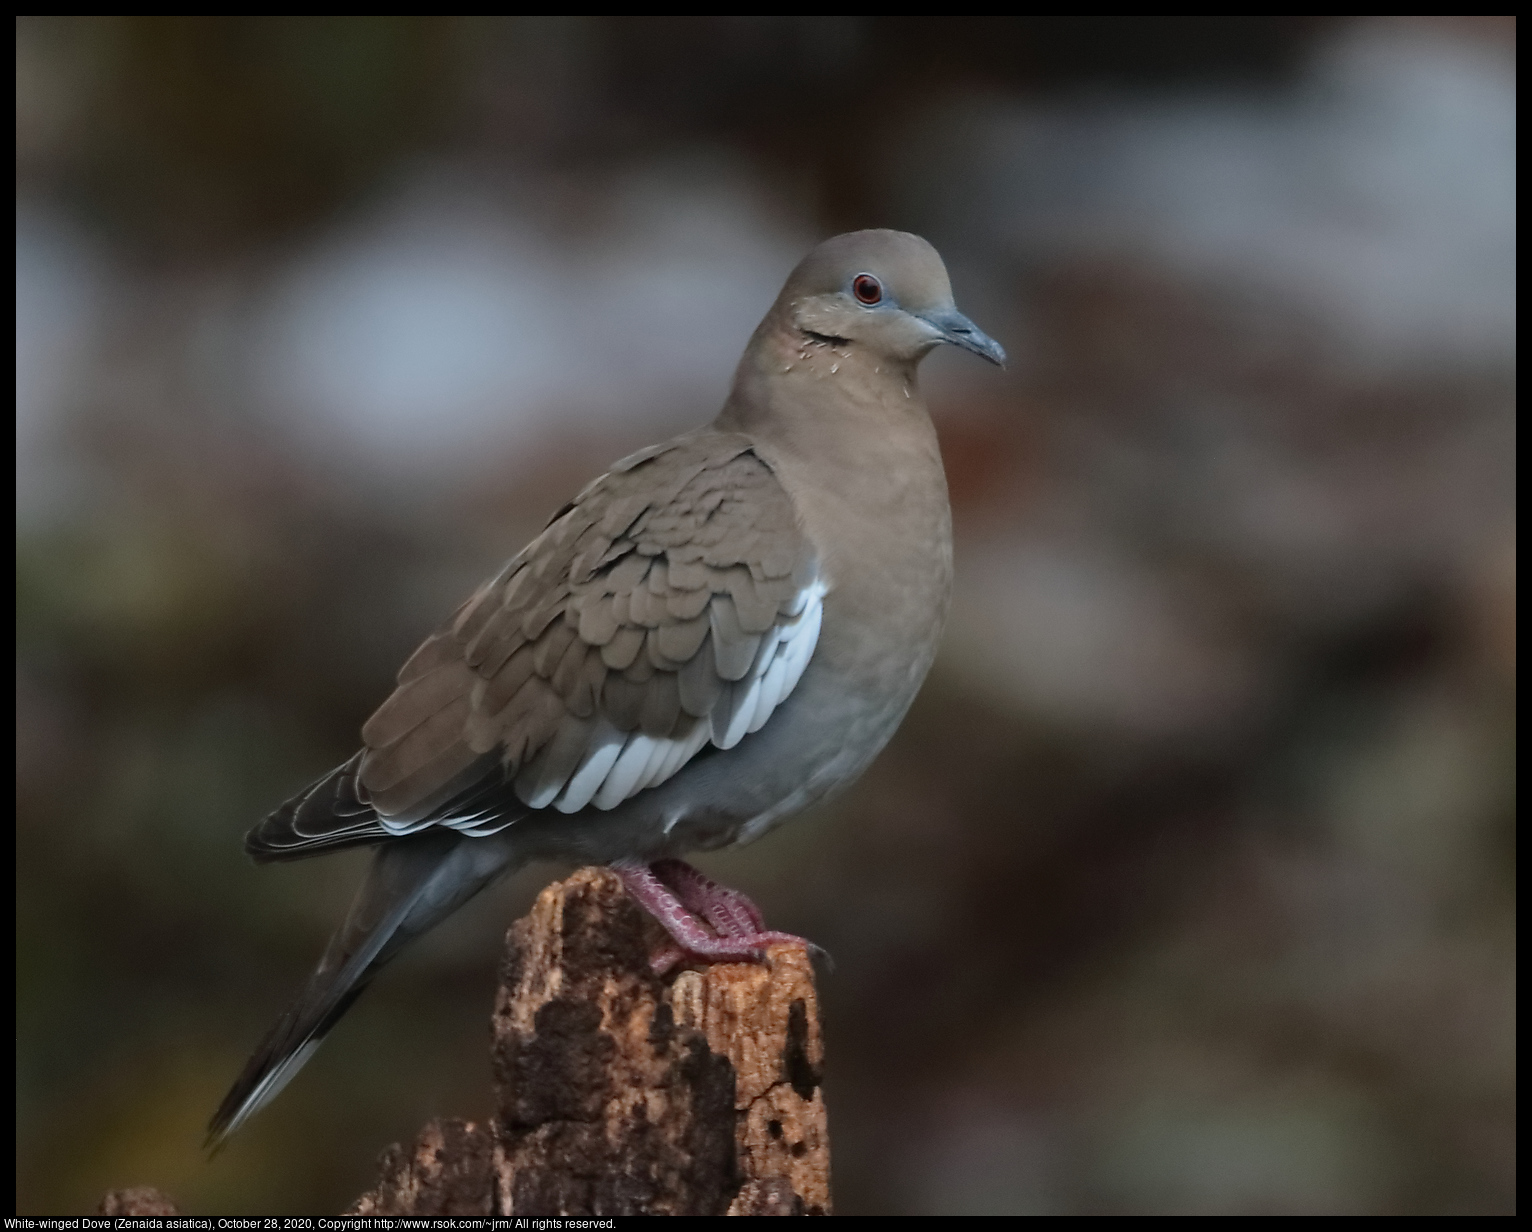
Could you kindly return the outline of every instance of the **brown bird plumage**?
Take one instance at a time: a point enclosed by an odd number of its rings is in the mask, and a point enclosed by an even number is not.
[[[744,436],[704,430],[627,459],[587,488],[530,546],[419,649],[400,674],[400,687],[363,728],[362,788],[390,829],[427,818],[456,778],[486,755],[518,768],[513,780],[522,803],[573,813],[593,800],[607,808],[673,773],[709,738],[723,747],[755,680],[766,674],[805,617],[801,600],[815,575],[814,557],[786,494]]]
[[[1004,352],[953,307],[945,266],[927,242],[905,233],[867,230],[826,240],[797,267],[744,352],[729,399],[714,423],[628,457],[587,487],[417,650],[399,673],[397,688],[363,727],[363,750],[256,826],[246,844],[257,860],[291,859],[364,842],[379,847],[372,871],[303,994],[268,1036],[215,1116],[209,1139],[218,1142],[279,1091],[383,962],[500,875],[535,857],[611,862],[686,951],[712,957],[746,957],[769,937],[749,901],[706,882],[676,856],[747,841],[854,779],[892,735],[931,664],[951,589],[950,517],[937,441],[915,382],[919,359],[945,341],[1001,363]]]

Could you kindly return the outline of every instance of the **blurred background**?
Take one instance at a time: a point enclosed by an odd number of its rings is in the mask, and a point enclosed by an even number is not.
[[[488,1115],[487,1022],[502,931],[561,868],[534,867],[466,909],[384,975],[289,1090],[211,1163],[199,1151],[204,1124],[247,1055],[307,972],[358,880],[365,854],[256,870],[240,839],[266,811],[345,756],[411,647],[613,458],[714,415],[746,338],[798,257],[827,234],[874,225],[920,231],[946,255],[961,306],[1012,353],[1006,372],[940,352],[923,369],[952,484],[958,588],[943,654],[896,742],[849,795],[748,849],[700,861],[836,957],[822,981],[836,1202],[840,1214],[1511,1214],[1514,1203],[1514,18],[402,18],[22,18],[17,21],[18,1211],[80,1215],[111,1186],[157,1184],[192,1214],[336,1213],[373,1182],[376,1155],[435,1115]]]

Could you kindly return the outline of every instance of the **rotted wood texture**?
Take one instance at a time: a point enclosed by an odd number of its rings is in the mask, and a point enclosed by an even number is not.
[[[378,1186],[358,1199],[344,1214],[382,1216],[456,1216],[492,1214],[492,1140],[487,1127],[453,1118],[430,1121],[407,1150],[398,1143],[386,1149],[379,1162],[380,1178]]]
[[[151,1187],[135,1187],[107,1191],[96,1210],[97,1215],[118,1217],[139,1216],[175,1216],[180,1213],[173,1202],[159,1190]]]
[[[463,1122],[432,1122],[408,1151],[395,1146],[383,1157],[381,1183],[351,1208],[356,1214],[679,1215],[829,1214],[829,1147],[821,1083],[822,1049],[812,968],[801,947],[773,946],[765,964],[719,964],[660,979],[649,971],[648,956],[661,940],[657,929],[609,871],[589,867],[543,891],[530,913],[510,929],[492,1023],[496,1116],[486,1128]]]

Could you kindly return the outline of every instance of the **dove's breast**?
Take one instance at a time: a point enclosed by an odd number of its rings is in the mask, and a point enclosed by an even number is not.
[[[795,729],[772,734],[796,744],[793,760],[814,766],[828,792],[852,781],[887,743],[918,691],[932,663],[950,603],[953,570],[951,520],[945,480],[935,433],[918,403],[898,433],[858,433],[854,457],[837,456],[828,442],[820,453],[774,450],[768,441],[758,447],[792,497],[804,531],[817,550],[825,593],[820,641],[798,688],[771,724]]]

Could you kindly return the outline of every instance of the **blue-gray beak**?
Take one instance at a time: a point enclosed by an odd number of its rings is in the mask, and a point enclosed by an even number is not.
[[[969,351],[1003,367],[1006,360],[1006,353],[998,343],[983,332],[968,318],[953,308],[921,314],[922,318],[939,331],[945,341]]]

